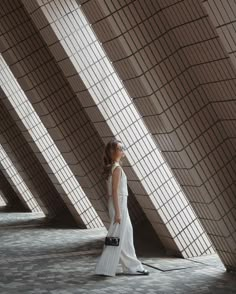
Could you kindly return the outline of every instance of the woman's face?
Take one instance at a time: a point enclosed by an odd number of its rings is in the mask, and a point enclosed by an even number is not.
[[[126,149],[123,143],[118,143],[117,145],[116,154],[116,158],[120,158],[119,159],[125,156],[124,150]]]

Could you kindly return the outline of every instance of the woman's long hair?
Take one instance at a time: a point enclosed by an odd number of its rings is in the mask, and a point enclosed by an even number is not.
[[[103,154],[103,164],[102,175],[105,177],[106,181],[111,173],[112,167],[112,166],[114,162],[112,158],[113,151],[114,152],[116,152],[118,144],[118,143],[122,143],[122,142],[114,138],[113,137],[106,145]],[[121,163],[122,163],[121,159],[120,162]]]

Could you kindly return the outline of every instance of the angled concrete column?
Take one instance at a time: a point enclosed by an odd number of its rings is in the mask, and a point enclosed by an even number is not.
[[[165,247],[185,257],[194,256],[213,252],[211,245],[192,209],[153,140],[138,112],[113,69],[99,43],[76,2],[71,0],[66,2],[48,1],[22,2],[27,10],[51,52],[77,96],[79,101],[89,117],[105,143],[112,135],[122,140],[128,148],[124,167],[128,177],[128,184]]]
[[[14,115],[15,121],[20,127],[25,137],[53,183],[76,218],[78,214],[88,228],[94,227],[109,226],[109,220],[107,210],[107,202],[105,198],[105,184],[100,175],[101,161],[101,156],[104,144],[86,113],[81,106],[74,92],[68,83],[42,38],[22,6],[19,1],[12,1],[10,8],[5,0],[2,9],[6,12],[2,25],[3,34],[0,41],[0,49],[5,60],[2,60],[2,86],[7,94],[4,103],[14,108],[17,115]],[[26,126],[31,120],[38,120],[34,124],[40,126],[40,131]],[[135,207],[132,215],[138,219],[142,214],[140,207]],[[11,34],[14,30],[16,34],[19,28],[22,33],[17,40],[11,40]],[[12,32],[11,26],[18,16],[22,16],[22,23],[16,25]],[[37,145],[41,146],[49,140],[49,146],[41,149]],[[24,29],[26,22],[31,29],[30,32]],[[9,17],[9,28],[4,21]],[[18,116],[23,112],[24,114],[20,121]],[[22,50],[22,46],[26,46],[27,50]],[[12,13],[12,9],[15,17],[9,12],[8,7]],[[26,122],[25,117],[30,119]],[[9,72],[11,70],[14,76]],[[14,96],[17,91],[17,97]]]
[[[22,196],[25,200],[33,203],[32,208],[35,204],[34,198],[46,216],[50,219],[60,215],[65,215],[71,216],[71,215],[66,205],[53,185],[50,179],[35,155],[16,124],[13,120],[11,116],[13,109],[9,112],[9,108],[8,110],[0,98],[0,141],[1,145],[8,157],[8,158],[1,152],[0,154],[1,158],[1,165],[5,168],[6,172],[10,168],[8,159],[9,158],[17,171],[19,173],[25,184],[25,189]],[[15,173],[11,175],[15,177]],[[31,193],[27,193],[29,189]]]
[[[211,74],[207,78],[211,80],[206,85],[208,95],[219,118],[224,129],[234,148],[236,149],[236,105],[235,101],[236,85],[235,79],[236,63],[236,3],[234,0],[224,1],[216,0],[212,1],[204,0],[202,3],[209,20],[212,24],[211,26],[217,39],[218,44],[221,48],[222,54],[225,58],[218,63],[216,71],[211,70]],[[216,72],[224,72],[224,76],[219,79]],[[232,66],[235,68],[231,71]],[[224,51],[227,54],[223,54]]]
[[[200,220],[224,264],[228,270],[236,268],[236,255],[235,248],[236,240],[235,199],[236,188],[235,183],[236,176],[235,169],[235,112],[236,72],[228,53],[224,50],[217,32],[202,5],[201,1],[190,0],[182,1],[136,1],[117,3],[106,1],[80,1],[82,9],[123,83],[133,100],[155,141],[159,147]],[[220,20],[219,11],[225,1],[205,1],[203,5],[218,6],[218,12],[214,11]],[[228,12],[232,18],[233,11],[228,7]],[[231,24],[229,29],[233,30]]]
[[[9,210],[26,212],[28,211],[29,212],[31,211],[24,199],[21,195],[8,180],[3,171],[4,169],[0,163],[0,188],[1,196],[6,203],[6,207],[7,206]]]

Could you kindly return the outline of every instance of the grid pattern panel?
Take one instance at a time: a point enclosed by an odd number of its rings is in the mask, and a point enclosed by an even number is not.
[[[11,179],[15,188],[18,192],[17,194],[21,197],[21,199],[25,206],[29,208],[31,212],[42,212],[39,205],[36,200],[19,173],[16,169],[5,151],[2,146],[1,144],[0,146],[0,155],[1,165],[4,169],[5,173],[7,173],[9,178]]]
[[[0,163],[0,193],[7,206],[13,206],[17,207],[18,206],[22,208],[28,209],[27,205],[25,204],[23,199],[21,197],[10,178],[9,178],[7,173],[4,170],[3,166]]]
[[[24,201],[19,192],[14,185],[14,184],[1,164],[0,165],[0,193],[2,197],[8,208],[13,208],[14,210],[21,211],[30,211],[29,207],[28,206]]]
[[[229,55],[230,59],[236,69],[236,2],[232,0],[203,0],[202,2],[213,24],[216,29],[217,33],[220,38],[225,49]]]
[[[94,209],[82,190],[72,172],[67,165],[64,159],[48,133],[34,109],[17,82],[2,58],[0,59],[1,65],[1,85],[7,96],[8,100],[14,108],[20,120],[28,131],[29,131],[33,141],[37,145],[39,152],[43,155],[45,160],[56,177],[59,185],[63,188],[63,197],[68,206],[77,219],[80,224],[83,219],[83,224],[87,227],[96,227],[96,221],[93,220],[98,217]],[[74,212],[76,208],[77,214]]]
[[[214,74],[218,76],[217,72],[227,74],[227,80],[223,76],[220,80],[212,76],[211,81],[213,85],[207,83],[207,94],[214,103],[213,105],[217,113],[219,118],[222,122],[222,126],[226,131],[228,136],[231,140],[234,147],[236,146],[236,136],[235,129],[236,131],[235,98],[236,89],[235,74],[233,73],[236,69],[236,2],[229,0],[225,1],[217,0],[211,1],[202,1],[205,10],[211,20],[214,27],[221,42],[218,41],[227,53],[226,55],[231,59],[227,61],[229,65],[226,68],[223,63],[216,68]],[[230,70],[233,64],[234,70]]]
[[[24,92],[17,93],[17,97],[21,96],[21,101],[17,103],[14,94],[8,95],[15,108],[21,118],[26,117],[25,123],[27,123],[25,134],[34,151],[46,170],[53,183],[76,218],[81,217],[87,227],[103,226],[101,220],[108,225],[109,219],[105,207],[106,203],[104,198],[105,188],[100,178],[100,168],[101,162],[100,157],[103,145],[97,132],[81,107],[76,96],[68,84],[49,51],[22,6],[16,10],[17,0],[4,6],[7,11],[2,23],[3,32],[7,43],[11,44],[11,48],[5,48],[3,55],[10,66],[11,70],[17,78]],[[7,28],[4,21],[11,16],[11,23],[16,22],[21,15],[21,24],[12,30],[9,23]],[[21,33],[17,40],[12,37],[19,29]],[[37,122],[33,128],[29,125],[32,121]],[[25,26],[29,26],[32,30],[25,30]],[[26,95],[30,100],[32,107],[27,100]],[[29,129],[31,136],[27,135]],[[31,116],[31,121],[26,118]],[[137,209],[136,213],[142,211]],[[1,46],[4,48],[4,41]],[[41,123],[38,116],[42,119]]]
[[[82,220],[86,227],[99,227],[103,225],[94,208],[85,194],[78,182],[78,179],[88,191],[93,192],[88,177],[94,175],[95,171],[90,172],[91,166],[86,169],[83,161],[78,166],[78,158],[84,160],[84,158],[88,159],[89,152],[93,152],[94,146],[84,139],[89,138],[96,141],[96,135],[90,127],[85,115],[79,109],[71,92],[62,75],[33,25],[25,12],[23,7],[16,8],[18,2],[14,0],[14,3],[6,4],[4,9],[11,11],[6,11],[5,19],[10,16],[12,23],[17,23],[19,17],[22,16],[20,25],[12,30],[8,21],[9,27],[6,27],[3,18],[2,26],[5,30],[4,35],[12,46],[12,48],[3,52],[3,56],[10,63],[10,67],[26,94],[32,101],[33,107],[18,86],[17,101],[12,92],[9,98],[31,136],[37,148],[33,147],[44,164],[43,167],[49,171],[49,176],[70,210],[73,214],[75,219]],[[76,158],[70,147],[76,141],[77,145]],[[103,205],[94,199],[94,206],[103,211]],[[16,34],[18,30],[22,31],[20,37],[16,38],[11,38]],[[15,54],[15,64],[12,59],[8,59],[11,54]],[[44,119],[42,124],[37,113]],[[31,27],[31,30],[25,30],[25,26]],[[66,160],[72,163],[70,168],[67,163]],[[54,144],[53,138],[56,138],[57,145]],[[66,142],[64,136],[68,138]]]
[[[173,237],[183,255],[190,256],[211,252],[210,244],[184,196],[148,132],[140,116],[120,82],[118,78],[80,10],[76,6],[76,1],[68,1],[67,5],[61,2],[47,1],[43,3],[42,9],[53,30],[53,33],[45,22],[39,22],[41,12],[36,6],[32,7],[28,2],[24,1],[25,6],[32,14],[32,18],[38,27],[62,69],[73,87],[77,90],[80,100],[104,140],[111,130],[113,134],[117,136],[128,146],[127,157],[132,168],[127,169],[133,180],[128,182],[131,188],[157,232],[164,238],[166,234],[166,227]],[[84,83],[93,100],[84,99],[89,97],[87,92],[84,96]],[[75,69],[83,83],[75,76]],[[59,39],[60,43],[56,43],[55,35]],[[65,55],[70,57],[70,62],[66,59]]]
[[[60,200],[59,196],[55,188],[52,184],[49,178],[46,174],[42,167],[39,163],[37,158],[32,151],[29,144],[26,141],[24,137],[15,123],[9,113],[13,113],[14,109],[7,109],[3,103],[3,99],[7,100],[2,94],[0,101],[0,141],[11,162],[12,162],[12,167],[17,170],[26,185],[30,190],[45,215],[52,218],[58,213],[62,211],[66,211],[68,213],[64,202]],[[14,117],[18,117],[15,113]]]
[[[235,145],[228,134],[234,133],[232,121],[227,123],[228,114],[222,119],[222,104],[215,100],[222,100],[225,94],[224,89],[230,87],[226,92],[227,98],[235,99],[235,71],[216,34],[207,15],[203,9],[200,2],[191,0],[181,1],[147,1],[133,1],[116,3],[108,1],[87,1],[82,3],[82,8],[114,66],[160,148],[179,182],[188,196],[225,265],[229,268],[236,266],[234,248],[236,239],[235,232],[235,171],[234,167],[235,159]],[[224,105],[228,110],[235,103],[226,100]],[[221,91],[216,91],[221,87]]]
[[[193,163],[193,167],[197,169],[199,186],[195,188],[193,201],[198,215],[204,220],[204,224],[211,235],[223,261],[229,269],[235,267],[235,256],[234,249],[236,240],[235,229],[236,228],[235,211],[235,145],[230,135],[232,130],[231,125],[224,122],[233,119],[223,110],[228,109],[232,106],[232,92],[235,100],[236,86],[236,73],[208,16],[199,2],[189,1],[184,1],[176,5],[172,15],[181,10],[186,12],[183,15],[181,22],[185,27],[184,31],[188,38],[184,37],[183,31],[176,36],[178,36],[179,48],[183,48],[183,57],[186,62],[186,66],[192,69],[198,82],[198,89],[206,102],[207,100],[209,111],[203,110],[198,121],[192,125],[195,133],[193,137],[195,144],[194,153],[199,162]],[[175,18],[171,18],[175,20],[170,27],[174,32],[179,24]],[[191,11],[191,23],[189,20],[188,11]],[[209,97],[209,89],[215,93]],[[204,202],[208,204],[208,214]],[[215,221],[213,226],[211,220]],[[181,28],[176,30],[180,32]],[[198,199],[196,202],[196,194]],[[221,88],[219,92],[216,91]],[[225,91],[226,88],[230,89]],[[228,95],[229,91],[231,96]]]

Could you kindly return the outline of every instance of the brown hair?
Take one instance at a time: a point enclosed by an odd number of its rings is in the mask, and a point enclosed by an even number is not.
[[[111,174],[112,166],[114,162],[112,158],[112,154],[115,150],[116,151],[118,143],[122,143],[122,142],[114,138],[107,143],[104,149],[103,156],[103,164],[102,175],[106,178],[104,179],[108,179],[109,175]],[[119,162],[122,164],[121,158]]]

